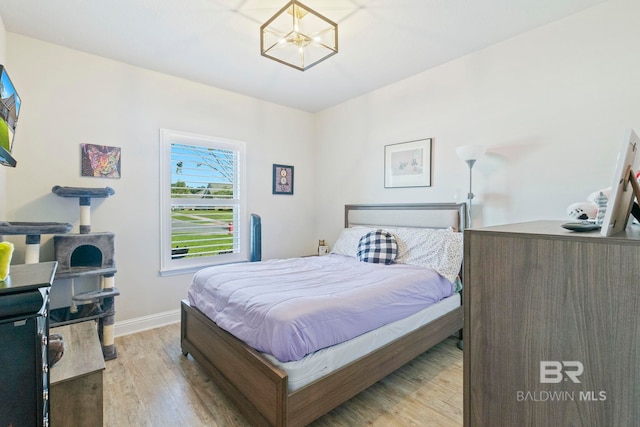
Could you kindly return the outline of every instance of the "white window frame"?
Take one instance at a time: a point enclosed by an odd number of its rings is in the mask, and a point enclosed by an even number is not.
[[[248,229],[246,211],[246,144],[242,141],[231,140],[167,129],[160,129],[160,272],[161,276],[194,272],[206,266],[248,261]],[[205,201],[201,198],[180,198],[180,205],[186,205],[190,204],[197,205],[210,204],[218,206],[223,205],[232,205],[236,208],[233,225],[234,233],[237,237],[238,252],[226,254],[219,254],[211,256],[189,257],[173,259],[171,249],[172,227],[172,206],[174,202],[171,196],[172,166],[171,159],[171,146],[175,143],[209,148],[229,150],[236,152],[237,157],[234,187],[235,199],[212,199]]]

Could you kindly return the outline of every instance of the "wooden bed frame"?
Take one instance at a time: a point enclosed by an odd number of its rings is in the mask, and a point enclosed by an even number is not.
[[[219,327],[184,299],[181,305],[181,347],[184,355],[191,354],[213,380],[236,405],[253,426],[297,427],[306,425],[362,391],[448,337],[457,334],[463,327],[463,313],[462,305],[414,331],[359,359],[293,392],[287,392],[287,373],[275,366],[258,352]],[[440,204],[362,205],[345,205],[345,226],[357,224],[367,224],[395,226],[443,227],[452,226],[462,231],[466,222],[466,204]],[[382,218],[381,222],[375,223],[377,218]],[[390,217],[393,222],[384,220]]]

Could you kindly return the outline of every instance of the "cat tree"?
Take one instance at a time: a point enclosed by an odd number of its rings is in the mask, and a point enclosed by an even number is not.
[[[72,302],[68,310],[68,315],[54,323],[59,326],[93,319],[98,321],[98,332],[105,360],[113,359],[117,357],[114,341],[115,296],[121,294],[115,286],[115,276],[116,271],[114,254],[115,250],[115,234],[108,232],[91,232],[91,198],[106,198],[116,194],[112,188],[88,188],[53,186],[52,192],[61,197],[78,199],[80,210],[79,234],[73,233],[54,235],[54,251],[58,266],[55,279],[71,279],[72,295]],[[83,277],[99,277],[100,285],[98,290],[75,294],[74,289],[74,279]],[[81,304],[83,309],[79,310],[75,303]]]
[[[114,340],[115,297],[121,293],[115,286],[114,276],[116,272],[114,253],[115,251],[114,234],[109,232],[91,232],[91,198],[106,198],[116,194],[112,188],[86,188],[54,186],[51,191],[62,198],[79,198],[80,214],[79,234],[68,233],[74,227],[69,223],[45,222],[14,222],[0,221],[0,242],[3,235],[25,235],[25,264],[40,263],[40,251],[41,235],[53,234],[55,259],[58,263],[55,279],[70,279],[72,292],[70,307],[51,310],[51,326],[58,326],[90,320],[98,320],[98,332],[105,360],[117,358]],[[81,277],[99,277],[100,285],[98,290],[76,294],[74,290],[74,280]],[[76,303],[83,307],[80,311]]]

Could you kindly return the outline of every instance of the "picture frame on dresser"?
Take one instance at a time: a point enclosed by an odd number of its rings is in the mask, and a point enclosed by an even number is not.
[[[640,139],[633,129],[627,129],[624,136],[622,146],[619,152],[613,179],[610,195],[608,201],[605,215],[601,229],[601,235],[607,237],[617,234],[625,230],[631,213],[634,200],[640,200],[640,187],[637,180],[636,175],[640,170],[640,157],[637,153],[640,143]]]

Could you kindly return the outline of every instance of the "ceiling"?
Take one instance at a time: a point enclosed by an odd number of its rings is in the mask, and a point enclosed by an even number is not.
[[[308,6],[339,24],[339,53],[306,71],[302,72],[261,56],[259,52],[259,27],[286,4],[284,0],[1,0],[0,15],[8,32],[16,33],[119,61],[310,112],[316,112],[548,23],[558,20],[604,1],[601,0],[301,0]]]

